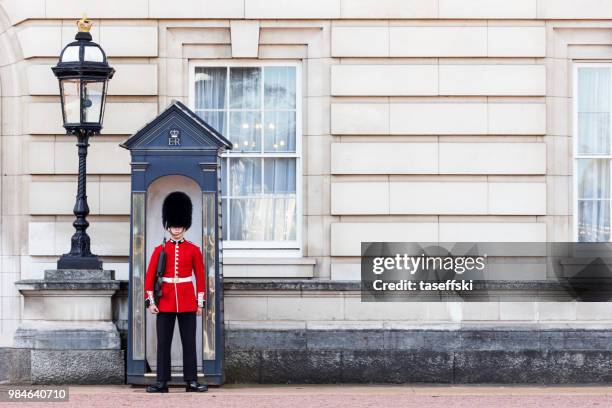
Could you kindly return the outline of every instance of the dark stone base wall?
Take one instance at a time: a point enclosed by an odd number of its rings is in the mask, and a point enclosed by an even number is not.
[[[226,330],[225,377],[226,383],[432,383],[566,384],[612,383],[612,331],[599,330],[439,330],[242,330]],[[123,384],[123,350],[35,350],[15,348],[0,348],[0,384],[43,384],[62,383]],[[61,379],[52,373],[62,373]]]
[[[602,330],[482,330],[238,330],[226,330],[225,374],[227,383],[522,383],[549,384],[612,383],[612,331]]]
[[[125,384],[124,350],[55,350],[16,348],[0,348],[0,384]]]
[[[31,350],[27,349],[6,347],[8,348],[0,348],[0,384],[27,384],[31,383]]]
[[[31,351],[32,383],[37,384],[123,384],[125,380],[124,352],[120,350],[41,350],[35,349]]]

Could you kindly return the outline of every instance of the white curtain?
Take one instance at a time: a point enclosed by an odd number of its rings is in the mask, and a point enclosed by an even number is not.
[[[276,109],[295,109],[296,103],[296,91],[295,87],[296,81],[295,74],[296,76],[295,67],[265,67],[264,75],[265,79],[264,88],[264,102],[265,108],[269,110]]]
[[[255,68],[239,67],[233,68],[230,68],[230,109],[260,109],[261,105],[260,81],[261,75],[261,68]]]
[[[296,152],[295,140],[296,120],[295,107],[296,109],[296,88],[295,67],[264,67],[264,107],[265,111],[264,136],[264,146],[265,152]]]
[[[223,110],[226,109],[226,83],[227,69],[224,67],[197,67],[195,73],[195,104],[196,112],[209,124],[222,134],[226,136],[226,112]]]
[[[279,241],[296,240],[296,164],[294,158],[230,158],[230,205],[229,212],[231,220],[229,239],[234,240],[265,241]],[[262,171],[263,160],[263,187],[261,177]]]
[[[294,158],[266,158],[264,161],[264,194],[295,194],[296,190],[296,163]]]
[[[230,199],[230,212],[231,216],[230,237],[231,240],[267,241],[291,241],[296,240],[296,226],[295,222],[296,214],[296,201],[294,197],[292,198],[264,198],[242,199]]]
[[[261,152],[261,112],[257,111],[232,111],[230,114],[230,125],[229,138],[233,144],[232,152]]]
[[[265,111],[264,136],[265,142],[264,146],[265,152],[296,152],[295,140],[296,140],[295,134],[296,126],[295,111]]]
[[[587,68],[586,67],[578,69],[578,139],[578,154],[610,154],[610,69],[606,67],[598,68]]]
[[[256,195],[261,194],[261,178],[262,174],[261,167],[261,158],[248,158],[234,158],[230,159],[230,196],[239,196]]]
[[[610,162],[608,158],[580,158],[581,155],[607,155],[611,154],[610,143],[610,69],[606,67],[579,67],[578,72],[578,115],[577,119],[578,137],[577,165],[578,189],[578,240],[582,242],[610,241]]]

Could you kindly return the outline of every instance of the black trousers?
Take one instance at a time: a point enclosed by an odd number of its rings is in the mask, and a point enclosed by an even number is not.
[[[161,312],[157,314],[156,322],[157,336],[157,381],[171,381],[171,347],[174,329],[175,321],[178,318],[180,336],[182,345],[183,359],[183,375],[184,381],[197,380],[196,328],[196,312],[184,312],[180,313],[168,312]]]

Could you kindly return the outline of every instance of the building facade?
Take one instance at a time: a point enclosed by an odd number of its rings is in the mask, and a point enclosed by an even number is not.
[[[312,348],[337,351],[340,338],[357,338],[364,350],[379,346],[358,333],[466,327],[603,327],[612,322],[612,303],[505,302],[477,303],[362,303],[353,282],[359,280],[361,241],[479,242],[610,241],[610,183],[612,88],[612,1],[586,0],[406,0],[245,0],[111,1],[5,0],[0,2],[1,205],[0,331],[4,344],[9,344],[22,317],[22,297],[13,282],[42,277],[69,248],[77,169],[76,141],[64,134],[56,79],[50,70],[61,50],[75,35],[75,21],[84,11],[94,22],[93,37],[104,49],[117,73],[110,83],[103,133],[91,142],[87,175],[92,249],[122,281],[128,278],[130,191],[130,155],[118,145],[176,99],[186,104],[236,145],[223,159],[223,274],[228,283],[225,297],[226,329],[297,333],[297,338],[308,338],[308,331],[336,333]],[[276,346],[274,357],[261,349],[254,364],[284,358]],[[264,283],[285,282],[271,289]]]

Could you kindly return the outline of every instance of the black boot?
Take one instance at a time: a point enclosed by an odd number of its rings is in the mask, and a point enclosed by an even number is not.
[[[168,393],[168,386],[166,381],[158,381],[155,383],[147,386],[146,388],[146,392],[149,393]]]
[[[186,392],[204,392],[208,391],[208,387],[206,384],[202,384],[198,383],[195,379],[190,381],[186,382]]]

